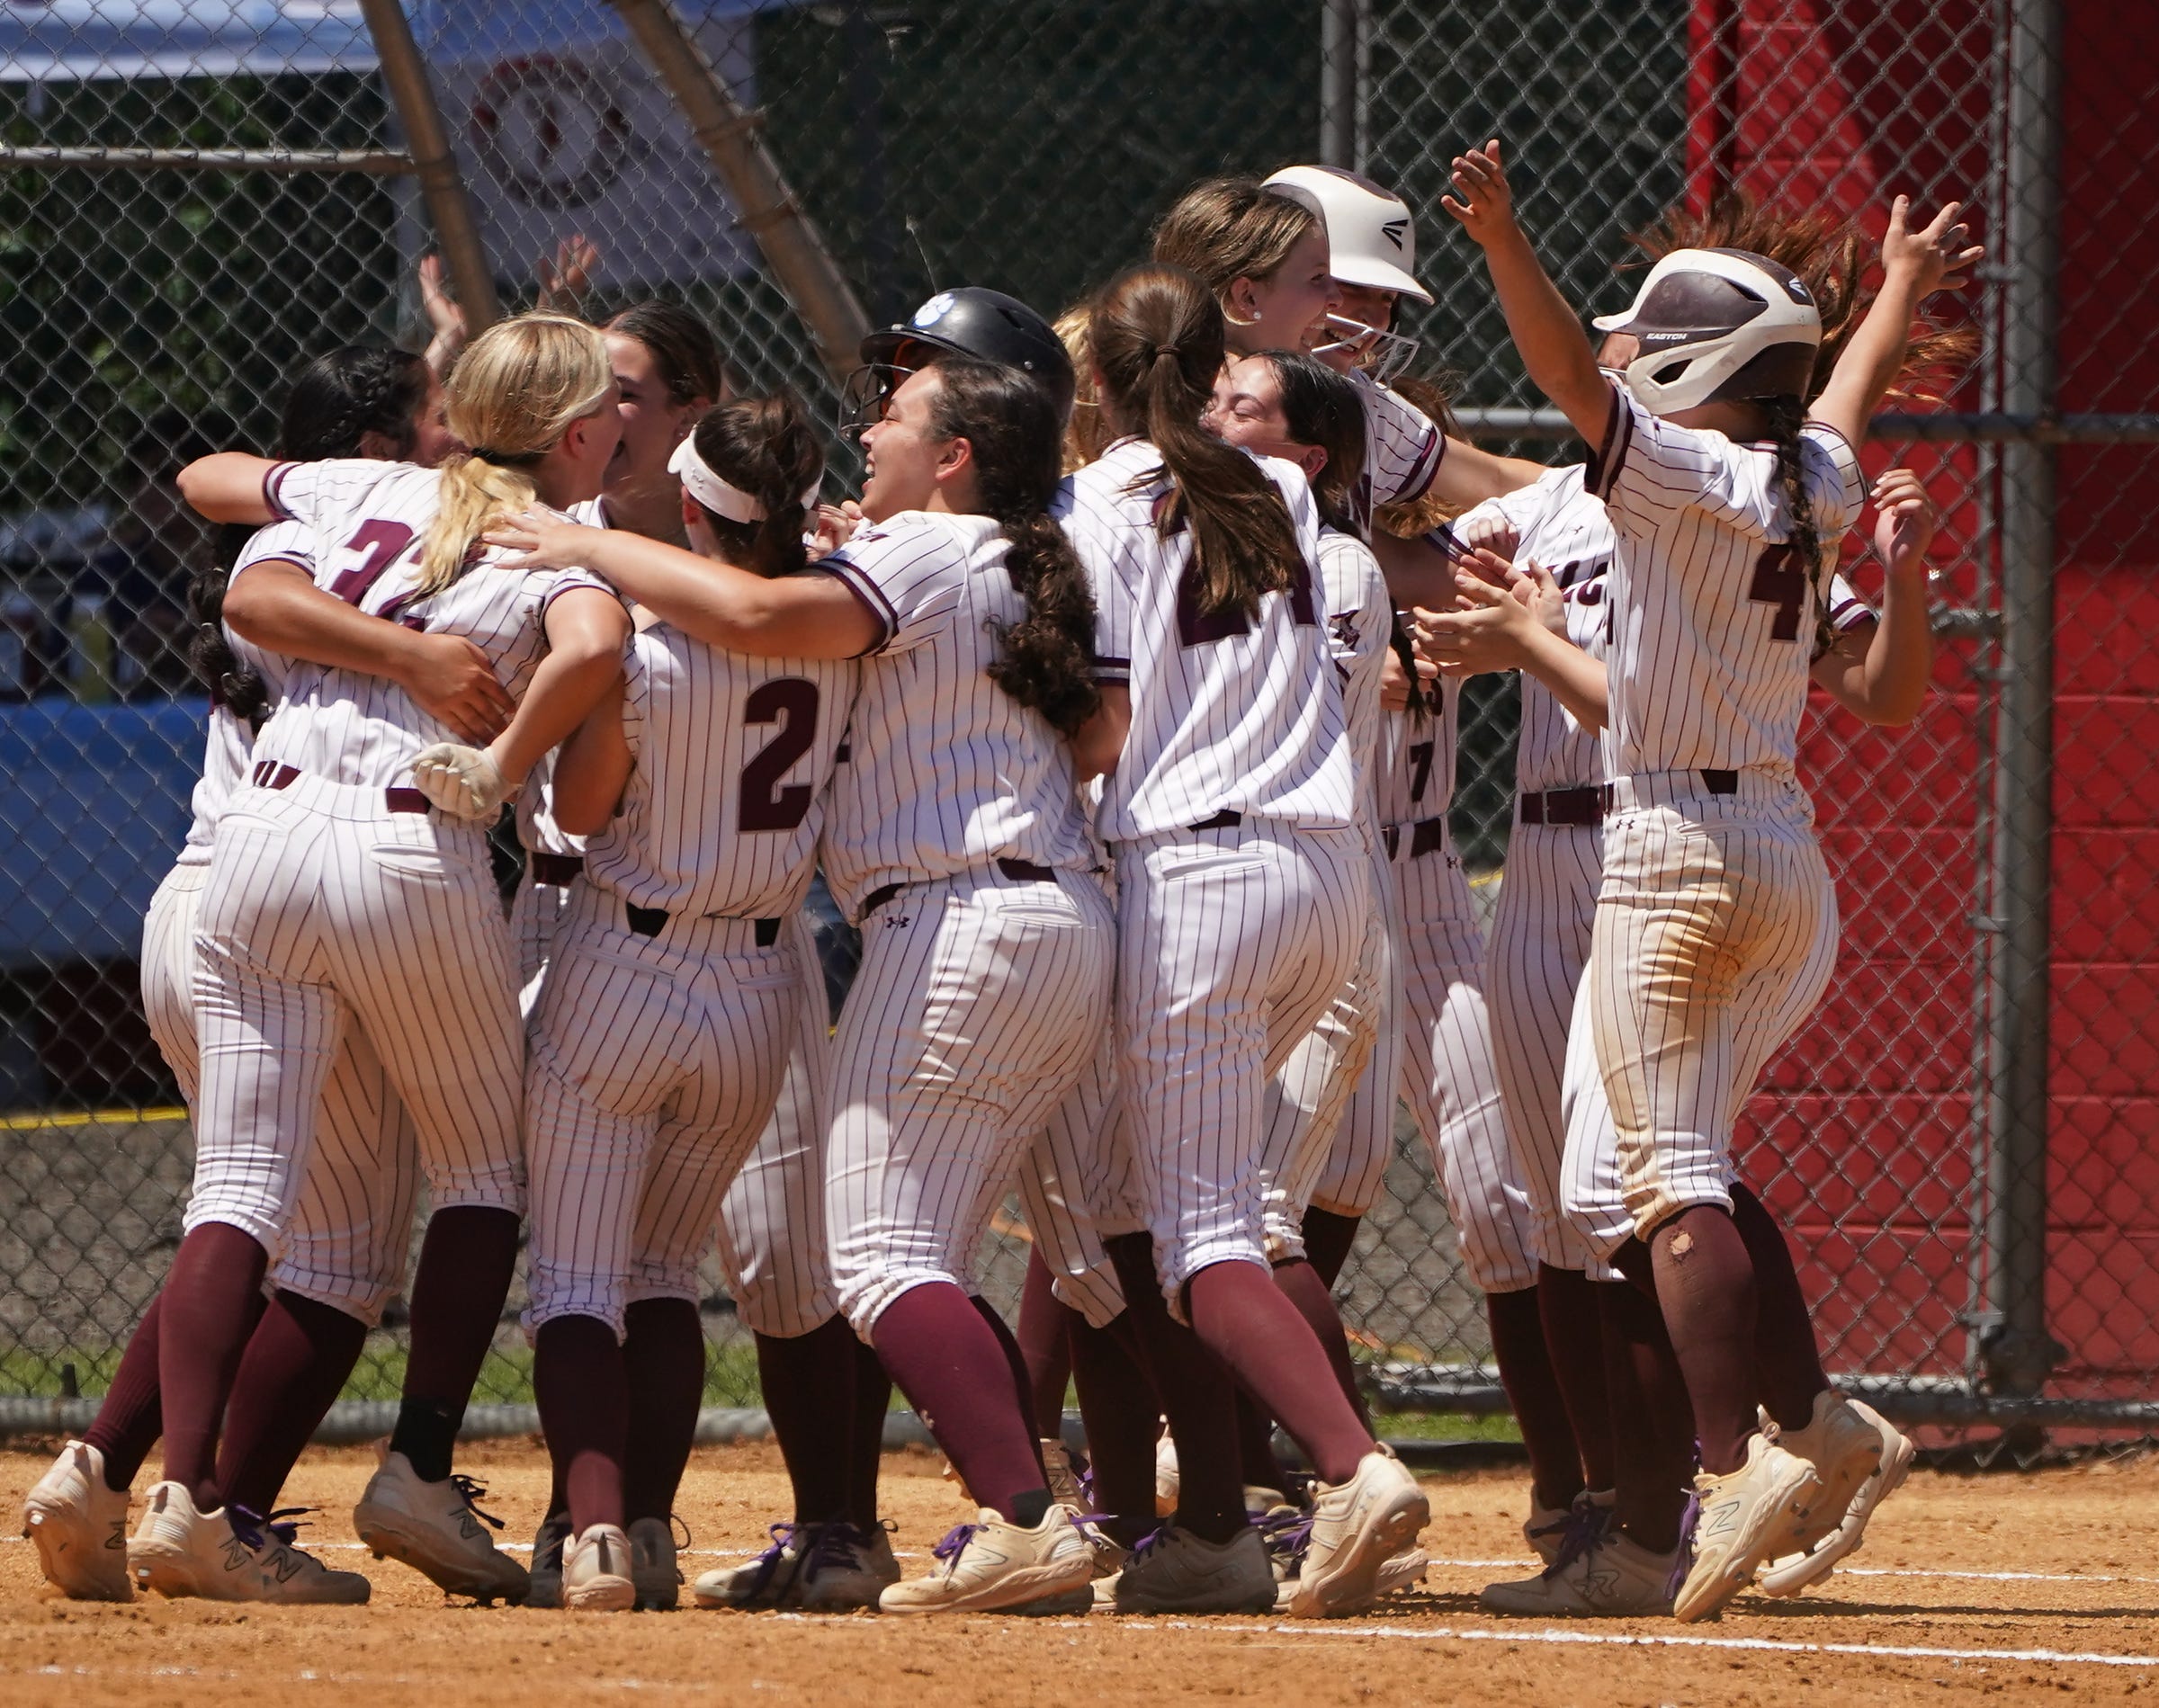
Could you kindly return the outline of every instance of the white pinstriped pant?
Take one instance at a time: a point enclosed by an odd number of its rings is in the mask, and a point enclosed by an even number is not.
[[[367,1039],[355,1028],[345,1030],[325,1085],[316,1144],[307,1167],[284,1252],[265,1277],[266,1289],[283,1289],[331,1306],[372,1327],[405,1279],[419,1172],[415,1132]],[[151,1033],[193,1111],[200,1099],[200,1050],[193,985],[198,905],[210,869],[205,865],[176,865],[160,884],[147,911],[140,972],[145,1011]]]
[[[237,791],[221,820],[199,914],[195,988],[202,1051],[195,1179],[186,1227],[217,1220],[241,1228],[280,1258],[315,1140],[324,1087],[348,1024],[367,1037],[414,1124],[433,1209],[477,1204],[522,1212],[524,1184],[519,1134],[524,1047],[508,932],[482,833],[436,813],[389,812],[382,792],[302,775],[281,791],[249,786]]]
[[[1743,770],[1735,796],[1707,795],[1692,772],[1624,779],[1614,786],[1618,811],[1606,824],[1604,872],[1582,1003],[1613,1122],[1608,1153],[1585,1131],[1585,1152],[1569,1151],[1564,1194],[1566,1212],[1599,1251],[1608,1254],[1631,1233],[1644,1236],[1680,1209],[1702,1203],[1730,1208],[1731,1140],[1739,1113],[1770,1057],[1814,1008],[1833,970],[1839,933],[1833,888],[1812,828],[1811,804],[1791,774]]]
[[[1603,831],[1597,826],[1525,825],[1517,820],[1512,832],[1487,955],[1487,999],[1492,1054],[1516,1167],[1531,1208],[1533,1252],[1542,1263],[1609,1281],[1618,1277],[1592,1250],[1562,1209],[1562,1181],[1570,1119],[1608,1126],[1608,1112],[1592,1067],[1587,1080],[1568,1078],[1568,1054],[1578,990],[1589,952],[1602,868]],[[1563,1087],[1583,1107],[1570,1113]]]
[[[1116,845],[1119,910],[1117,1015],[1128,1132],[1115,1149],[1126,1149],[1166,1300],[1179,1313],[1184,1285],[1199,1270],[1226,1260],[1266,1264],[1264,1129],[1268,1080],[1324,1014],[1356,967],[1372,911],[1369,854],[1355,829],[1313,830],[1250,818],[1240,827],[1168,833]],[[1098,1224],[1131,1211],[1096,1203]]]
[[[1380,983],[1384,1005],[1370,1059],[1354,1085],[1333,1145],[1321,1156],[1318,1175],[1302,1194],[1302,1206],[1314,1205],[1340,1216],[1361,1218],[1378,1202],[1394,1148],[1394,1123],[1406,1077],[1406,923],[1402,912],[1401,887],[1383,848],[1376,851],[1373,882],[1383,911],[1384,962]]]
[[[651,938],[630,930],[620,898],[580,881],[553,946],[533,1028],[524,1122],[532,1195],[529,1331],[564,1315],[596,1317],[623,1335],[626,1306],[633,1298],[698,1298],[698,1261],[711,1246],[723,1197],[770,1116],[787,1066],[805,978],[793,941],[757,945],[756,921],[746,918],[672,918]]]
[[[538,883],[528,872],[519,885],[511,907],[510,927],[516,959],[521,1012],[529,1024],[537,1009],[554,942],[568,912],[576,886]]]
[[[1484,945],[1466,881],[1452,844],[1413,858],[1405,845],[1396,863],[1404,917],[1405,1089],[1420,1131],[1427,1142],[1456,1231],[1458,1248],[1472,1285],[1487,1293],[1524,1290],[1537,1281],[1528,1203],[1518,1178],[1494,1071],[1483,986]]]
[[[1098,1044],[1107,1016],[1114,962],[1109,905],[1090,874],[1067,872],[1059,881],[1007,879],[987,865],[942,881],[909,885],[863,920],[864,958],[834,1040],[826,1191],[833,1268],[840,1307],[865,1342],[885,1307],[912,1286],[943,1280],[973,1291],[974,1259],[991,1213],[1008,1188],[1021,1152],[1071,1090]]]
[[[1092,1327],[1103,1328],[1123,1311],[1125,1301],[1089,1202],[1089,1182],[1099,1180],[1101,1151],[1115,1143],[1114,1124],[1123,1119],[1116,1069],[1117,1046],[1114,1033],[1106,1031],[1074,1087],[1056,1109],[1020,1164],[1017,1178],[1026,1221],[1035,1247],[1053,1279],[1053,1292],[1061,1302],[1081,1312]]]
[[[1353,974],[1268,1084],[1266,1108],[1264,1230],[1267,1256],[1276,1264],[1303,1256],[1303,1216],[1323,1181],[1330,1189],[1325,1207],[1360,1216],[1376,1196],[1392,1147],[1393,1098],[1382,1116],[1377,1097],[1357,1095],[1382,1072],[1390,1086],[1400,1080],[1400,980],[1393,951],[1399,923],[1393,881],[1383,854],[1375,850],[1362,943]],[[1369,1193],[1353,1206],[1344,1200]]]

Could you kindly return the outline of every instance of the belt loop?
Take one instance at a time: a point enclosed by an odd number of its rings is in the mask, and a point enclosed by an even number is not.
[[[629,929],[638,934],[649,938],[657,937],[668,923],[669,915],[666,909],[641,908],[625,903],[625,915]]]
[[[1736,769],[1706,768],[1700,774],[1705,788],[1711,795],[1725,796],[1737,795],[1739,787],[1739,773]]]
[[[777,918],[757,918],[754,922],[754,934],[756,945],[760,948],[769,948],[777,942],[783,922]]]

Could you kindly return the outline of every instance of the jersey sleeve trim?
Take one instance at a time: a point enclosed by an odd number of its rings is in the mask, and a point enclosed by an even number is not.
[[[1435,425],[1430,429],[1426,445],[1420,452],[1411,475],[1390,502],[1396,505],[1411,505],[1423,497],[1432,486],[1443,463],[1448,445],[1447,435]]]
[[[1608,498],[1623,469],[1634,429],[1633,413],[1617,385],[1608,383],[1612,394],[1602,445],[1591,449],[1585,473],[1585,483],[1591,495],[1601,500]]]
[[[273,518],[281,521],[296,519],[296,514],[285,505],[282,496],[282,488],[286,477],[299,465],[294,461],[276,462],[264,474],[263,495],[264,504]]]
[[[834,555],[812,567],[836,577],[857,600],[879,626],[878,639],[856,657],[865,657],[882,651],[891,642],[900,625],[899,614],[877,584],[845,558]]]

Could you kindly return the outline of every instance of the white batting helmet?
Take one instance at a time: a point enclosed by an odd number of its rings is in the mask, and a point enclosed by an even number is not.
[[[1411,212],[1402,199],[1374,182],[1349,172],[1320,165],[1295,165],[1281,170],[1264,181],[1266,188],[1299,193],[1294,198],[1315,205],[1328,229],[1331,276],[1345,283],[1410,295],[1429,306],[1435,299],[1413,276],[1414,233]]]
[[[1630,389],[1649,412],[1662,416],[1712,400],[1805,395],[1822,335],[1819,311],[1805,283],[1783,265],[1760,255],[1727,248],[1677,249],[1655,263],[1626,313],[1596,317],[1593,323],[1601,332],[1631,334],[1639,340],[1639,352],[1624,371]]]

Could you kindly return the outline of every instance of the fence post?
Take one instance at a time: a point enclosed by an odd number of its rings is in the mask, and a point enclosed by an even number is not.
[[[2028,441],[2002,448],[2002,641],[1991,880],[1993,933],[1989,951],[1987,1327],[1981,1349],[1991,1390],[2011,1396],[2038,1394],[2062,1353],[2047,1331],[2049,1080],[2050,920],[2056,448]],[[2047,416],[2056,403],[2061,0],[2015,0],[2010,8],[2008,153],[2002,259],[2009,274],[2002,334],[2003,409],[2014,415]]]
[[[1321,128],[1319,155],[1321,164],[1355,171],[1363,170],[1366,148],[1364,105],[1370,56],[1370,0],[1321,0]]]
[[[858,345],[871,328],[861,307],[757,132],[762,121],[739,106],[666,0],[607,0],[624,20],[645,56],[667,84],[735,206],[739,225],[754,237],[776,278],[811,335],[824,364],[836,379],[842,379],[858,364]]]
[[[493,277],[434,92],[399,0],[362,0],[362,11],[377,51],[383,80],[403,130],[428,217],[448,267],[456,299],[464,314],[468,333],[476,336],[500,317]]]

